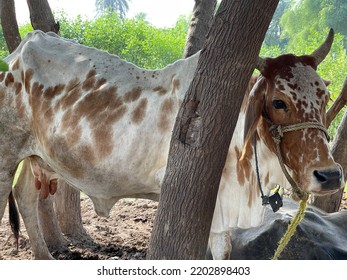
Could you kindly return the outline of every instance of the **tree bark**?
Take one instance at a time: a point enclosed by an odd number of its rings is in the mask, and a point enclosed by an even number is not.
[[[347,170],[347,163],[346,159],[347,152],[345,147],[347,147],[347,116],[346,118],[347,110],[340,124],[332,145],[332,154],[335,160],[342,166],[343,170]],[[344,191],[344,189],[342,189],[336,193],[332,195],[324,196],[313,196],[312,203],[315,206],[326,212],[331,213],[339,211]],[[345,105],[347,101],[347,77],[346,77],[343,84],[341,91],[339,95],[327,112],[326,122],[326,126],[329,127],[332,122],[337,115]],[[346,180],[346,173],[345,178]]]
[[[42,231],[46,244],[50,251],[50,252],[55,251],[62,251],[67,249],[67,242],[62,234],[57,220],[55,214],[53,207],[52,197],[50,195],[48,198],[44,199],[39,198],[38,203],[38,207],[39,219]]]
[[[48,2],[47,0],[27,0],[27,3],[29,8],[31,24],[35,30],[41,30],[45,32],[49,32],[50,31],[54,32],[58,34],[59,32],[59,24],[55,22],[55,20],[52,12]]]
[[[207,33],[211,25],[216,5],[217,0],[195,0],[195,5],[193,11],[193,13],[188,32],[186,45],[184,50],[183,57],[187,58],[199,51],[203,46]]]
[[[14,51],[17,48],[21,41],[21,38],[19,33],[18,24],[16,18],[15,7],[14,0],[0,0],[0,12],[1,24],[3,31],[4,36],[6,41],[7,47],[10,53]]]
[[[178,114],[174,128],[170,146],[169,158],[162,188],[160,200],[147,256],[150,259],[203,259],[205,255],[214,208],[220,180],[224,166],[230,142],[236,124],[241,103],[261,47],[267,29],[279,0],[268,1],[264,0],[255,1],[251,0],[233,1],[223,0],[214,19],[213,23],[202,50],[195,75]]]
[[[331,151],[335,161],[341,165],[344,171],[344,177],[346,183],[347,171],[347,111],[345,111],[343,118],[339,126],[332,145]],[[328,196],[314,196],[312,204],[313,205],[329,213],[335,212],[339,211],[340,206],[342,197],[344,192],[344,188],[332,195]]]
[[[345,105],[347,102],[347,77],[346,77],[343,84],[341,91],[339,95],[327,112],[326,122],[326,126],[329,127],[332,122],[340,111]]]
[[[57,218],[59,222],[60,227],[63,233],[68,236],[77,239],[82,239],[88,236],[83,226],[82,222],[82,218],[80,208],[80,192],[72,187],[62,180],[58,180],[58,187],[57,192],[55,195],[55,207]]]

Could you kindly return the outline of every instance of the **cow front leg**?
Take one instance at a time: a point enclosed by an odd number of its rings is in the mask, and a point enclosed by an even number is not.
[[[230,258],[231,250],[232,246],[231,245],[231,232],[229,231],[223,231],[225,232],[217,233],[210,233],[209,242],[209,244],[212,256],[214,260],[229,260]]]
[[[54,259],[50,253],[48,249],[41,230],[39,222],[38,211],[38,206],[39,190],[36,189],[34,185],[34,178],[31,173],[30,164],[28,160],[24,160],[21,172],[18,178],[18,180],[14,189],[14,193],[18,206],[20,212],[27,231],[34,256],[35,259]]]

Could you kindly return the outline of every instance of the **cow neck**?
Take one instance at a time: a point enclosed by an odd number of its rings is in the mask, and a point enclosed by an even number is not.
[[[315,123],[302,123],[302,124],[286,126],[282,127],[274,124],[266,117],[267,123],[271,122],[272,124],[269,129],[276,145],[276,154],[279,160],[282,169],[287,179],[291,184],[293,189],[296,194],[300,199],[300,205],[299,209],[296,214],[291,220],[287,229],[285,233],[278,243],[278,246],[272,259],[277,260],[291,239],[295,232],[298,225],[302,220],[305,214],[305,212],[309,195],[308,193],[303,191],[289,174],[286,169],[284,165],[280,149],[280,142],[284,132],[307,128],[317,128],[323,130],[329,140],[329,136],[326,129],[323,125]],[[278,193],[279,187],[272,196],[265,196],[262,189],[261,184],[259,172],[258,162],[256,146],[257,139],[257,131],[254,132],[254,147],[256,170],[258,185],[260,189],[262,201],[263,206],[269,203],[275,213],[279,208],[283,206],[282,199]]]
[[[277,212],[283,205],[282,197],[279,194],[280,185],[278,187],[273,195],[269,196],[265,195],[264,194],[261,184],[259,168],[256,144],[257,140],[257,133],[255,130],[254,135],[254,147],[255,161],[257,180],[259,189],[260,189],[262,201],[262,205],[270,205],[273,211],[273,212]]]

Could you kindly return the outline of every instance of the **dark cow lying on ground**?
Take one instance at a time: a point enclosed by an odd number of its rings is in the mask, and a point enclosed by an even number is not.
[[[330,214],[322,211],[310,205],[306,211],[304,218],[297,228],[295,233],[283,252],[279,259],[296,260],[314,260],[318,259],[325,260],[347,260],[347,211],[342,211]],[[280,240],[286,231],[291,220],[296,213],[299,206],[295,201],[289,199],[285,199],[283,208],[274,214],[270,208],[265,209],[265,214],[264,223],[258,227],[247,229],[234,229],[232,233],[233,235],[233,248],[231,258],[241,260],[239,259],[267,260],[272,258]]]
[[[85,193],[92,199],[96,212],[101,215],[107,215],[115,202],[122,198],[131,197],[158,199],[167,161],[171,133],[179,107],[194,75],[199,54],[176,62],[160,70],[145,70],[107,53],[63,39],[53,34],[36,31],[29,34],[14,53],[6,59],[10,66],[10,70],[0,75],[0,215],[2,217],[10,192],[14,173],[19,162],[25,158],[32,166],[22,171],[27,172],[16,189],[17,201],[31,241],[38,242],[34,253],[37,258],[51,258],[42,238],[38,233],[37,204],[38,191],[34,186],[44,186],[54,193],[54,180],[59,178]],[[316,73],[317,66],[329,52],[333,39],[333,31],[324,42],[313,54],[304,56],[284,55],[277,58],[260,59],[257,66],[261,74],[250,91],[245,96],[221,180],[211,229],[209,246],[215,259],[228,259],[231,251],[230,228],[235,227],[245,228],[257,226],[263,221],[264,209],[256,181],[254,144],[256,145],[260,171],[259,178],[266,196],[277,184],[286,184],[276,153],[276,144],[272,134],[280,135],[279,148],[286,168],[303,193],[330,194],[342,187],[342,169],[334,161],[330,153],[325,127],[325,108],[329,99],[329,93],[323,80]],[[298,124],[305,125],[285,133],[285,128]]]

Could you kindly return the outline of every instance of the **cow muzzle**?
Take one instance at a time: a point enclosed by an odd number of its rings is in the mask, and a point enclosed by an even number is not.
[[[320,186],[320,191],[314,193],[317,194],[323,195],[330,194],[331,194],[337,191],[341,188],[343,187],[344,178],[343,174],[342,169],[341,167],[338,167],[334,169],[318,170],[314,170],[313,172],[313,176],[316,181]]]

